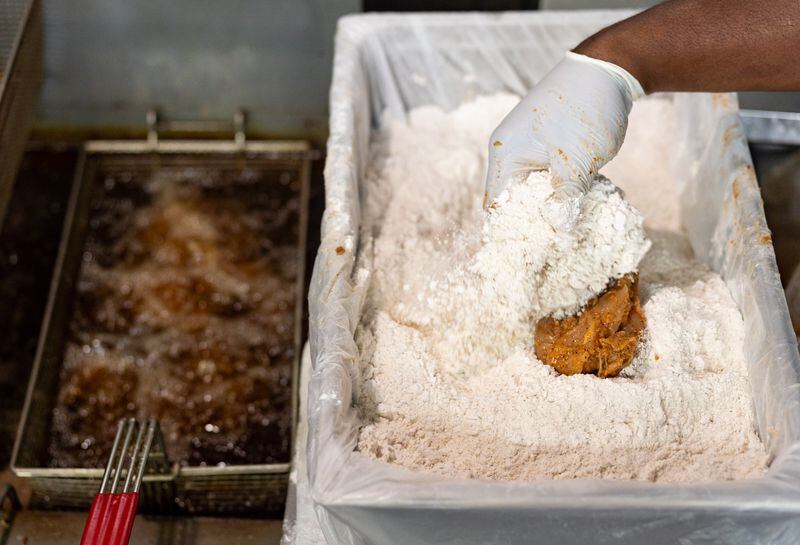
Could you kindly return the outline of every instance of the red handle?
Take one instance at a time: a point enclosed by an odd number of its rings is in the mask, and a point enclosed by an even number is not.
[[[138,493],[97,494],[93,501],[80,543],[82,545],[128,545],[139,498]]]

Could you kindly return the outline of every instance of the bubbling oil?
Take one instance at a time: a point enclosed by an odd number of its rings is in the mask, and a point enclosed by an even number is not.
[[[158,418],[170,458],[184,465],[197,466],[288,462],[290,457],[292,360],[295,356],[295,314],[298,267],[299,179],[292,172],[263,172],[247,168],[236,170],[190,169],[164,167],[154,173],[112,170],[102,173],[92,198],[88,230],[69,329],[49,449],[53,467],[102,467],[110,451],[119,418],[131,416]]]

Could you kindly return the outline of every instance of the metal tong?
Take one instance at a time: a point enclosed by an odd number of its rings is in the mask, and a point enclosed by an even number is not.
[[[138,422],[132,418],[119,421],[115,439],[107,465],[104,472],[99,493],[94,497],[81,540],[81,545],[128,545],[139,499],[139,492],[153,440],[158,428],[157,420]],[[135,431],[137,436],[132,443]]]

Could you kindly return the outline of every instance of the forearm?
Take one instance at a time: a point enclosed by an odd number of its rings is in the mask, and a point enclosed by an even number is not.
[[[606,28],[581,43],[574,51],[592,57],[611,62],[626,69],[639,80],[646,92],[669,91],[701,91],[800,90],[800,0],[771,0],[763,3],[743,0],[671,0]]]

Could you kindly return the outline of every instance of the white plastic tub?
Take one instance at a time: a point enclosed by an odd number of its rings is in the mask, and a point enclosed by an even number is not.
[[[352,372],[357,356],[353,335],[358,322],[367,272],[355,270],[360,214],[359,189],[368,155],[369,138],[384,112],[401,117],[409,108],[432,103],[449,108],[475,96],[503,90],[521,94],[583,37],[629,13],[616,11],[511,13],[500,15],[361,15],[341,19],[336,42],[326,177],[326,210],[310,294],[310,340],[313,368],[309,393],[309,477],[320,523],[331,544],[389,543],[403,545],[427,543],[659,544],[675,543],[800,544],[800,362],[762,208],[761,198],[738,116],[735,96],[694,94],[678,96],[683,138],[675,144],[675,178],[686,180],[683,221],[697,255],[722,275],[741,309],[748,332],[747,355],[759,432],[774,460],[766,478],[702,485],[682,485],[602,480],[510,482],[459,480],[412,472],[368,459],[354,451],[360,424],[352,407]]]

